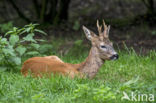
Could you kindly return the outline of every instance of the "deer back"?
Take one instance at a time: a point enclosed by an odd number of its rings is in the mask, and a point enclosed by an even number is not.
[[[37,76],[42,77],[42,74],[46,74],[51,75],[51,73],[57,74],[56,73],[63,75],[68,75],[73,78],[77,73],[78,75],[78,71],[75,69],[76,67],[75,65],[71,65],[67,63],[65,63],[60,59],[56,56],[48,56],[46,57],[35,57],[31,58],[24,62],[23,66],[22,67],[21,71],[24,76],[27,76],[29,72],[30,71],[33,76]]]

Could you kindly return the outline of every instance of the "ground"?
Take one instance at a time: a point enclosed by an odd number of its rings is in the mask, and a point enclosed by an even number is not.
[[[18,72],[0,72],[0,103],[40,103],[38,102],[47,103],[83,103],[94,103],[98,102],[103,103],[134,103],[138,100],[137,95],[134,100],[130,97],[132,92],[138,95],[143,94],[148,95],[139,101],[146,102],[155,101],[150,99],[149,94],[156,95],[155,89],[156,81],[155,75],[156,71],[155,66],[156,68],[156,51],[150,51],[149,55],[143,56],[137,55],[133,49],[128,49],[125,51],[117,51],[119,54],[119,59],[115,61],[106,61],[97,74],[95,78],[91,80],[89,79],[82,79],[78,78],[72,79],[67,77],[53,76],[50,78],[33,78],[29,76],[27,77],[22,76],[20,72],[20,67]],[[64,56],[58,55],[64,62],[73,63],[80,63],[85,59],[88,54],[88,49],[86,49],[85,45],[79,45],[79,41],[77,41],[72,48]],[[123,96],[123,92],[127,94],[130,98],[130,100],[120,100]],[[58,39],[57,42],[61,42],[62,41]]]

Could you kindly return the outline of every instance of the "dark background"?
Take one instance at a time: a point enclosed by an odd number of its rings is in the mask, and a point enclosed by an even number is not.
[[[128,47],[132,47],[139,53],[147,54],[149,50],[156,50],[156,0],[0,0],[0,36],[2,36],[13,26],[22,27],[27,24],[32,23],[38,23],[41,25],[38,27],[48,33],[48,35],[44,37],[49,40],[51,36],[55,37],[64,38],[71,38],[75,37],[80,40],[84,34],[82,32],[81,26],[84,25],[90,29],[97,33],[96,22],[98,18],[102,24],[102,19],[104,19],[106,23],[111,25],[110,35],[110,39],[120,48],[124,48],[125,43]],[[69,43],[64,43],[67,44]]]

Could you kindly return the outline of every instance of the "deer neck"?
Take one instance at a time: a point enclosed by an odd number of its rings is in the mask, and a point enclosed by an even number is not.
[[[90,78],[93,78],[95,76],[99,69],[102,65],[104,62],[100,57],[99,54],[97,47],[92,47],[86,60],[80,64],[79,69],[78,67],[79,72],[83,73],[84,74]]]

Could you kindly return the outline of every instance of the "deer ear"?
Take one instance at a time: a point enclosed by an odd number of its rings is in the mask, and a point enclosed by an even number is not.
[[[82,27],[86,36],[88,40],[90,40],[95,36],[96,36],[93,32],[84,26]]]

